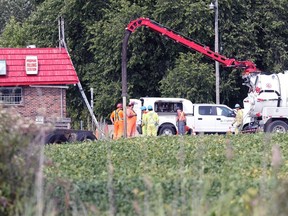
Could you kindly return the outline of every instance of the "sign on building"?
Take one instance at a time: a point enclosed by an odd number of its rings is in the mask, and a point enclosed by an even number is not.
[[[38,60],[37,56],[26,56],[25,67],[27,76],[28,75],[37,75],[38,73]]]

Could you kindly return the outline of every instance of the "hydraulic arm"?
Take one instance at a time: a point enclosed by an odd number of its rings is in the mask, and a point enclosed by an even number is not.
[[[138,27],[142,26],[146,26],[164,36],[166,36],[177,42],[206,56],[213,60],[217,61],[224,66],[227,67],[241,68],[245,70],[243,75],[248,75],[252,73],[259,73],[260,71],[253,62],[249,61],[239,61],[223,56],[218,53],[211,51],[209,47],[198,43],[194,41],[189,38],[179,34],[172,30],[166,27],[165,27],[158,23],[147,18],[138,18],[138,19],[131,21],[128,25],[126,29],[128,31],[131,33],[135,31]]]

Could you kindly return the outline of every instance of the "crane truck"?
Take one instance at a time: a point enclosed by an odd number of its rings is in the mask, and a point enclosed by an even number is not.
[[[228,58],[216,52],[214,52],[207,46],[203,45],[164,26],[148,18],[139,18],[132,21],[127,25],[122,48],[122,72],[126,67],[126,53],[129,37],[138,27],[145,26],[158,33],[197,52],[198,52],[215,61],[219,62],[222,66],[239,69],[243,70],[242,76],[243,84],[249,88],[247,97],[243,101],[247,115],[243,125],[243,130],[249,130],[259,128],[263,129],[266,132],[286,132],[288,129],[288,89],[285,83],[288,79],[288,71],[277,74],[268,74],[263,72],[257,68],[255,63],[249,60],[243,61],[239,61],[233,58]]]

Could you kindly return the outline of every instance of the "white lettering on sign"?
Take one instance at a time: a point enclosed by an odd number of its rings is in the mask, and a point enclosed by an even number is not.
[[[26,56],[25,67],[27,76],[28,75],[37,75],[38,73],[38,57],[36,56]]]

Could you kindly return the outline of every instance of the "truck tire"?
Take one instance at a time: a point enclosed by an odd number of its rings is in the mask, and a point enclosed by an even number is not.
[[[163,136],[167,135],[165,136],[171,136],[176,134],[176,132],[173,126],[166,124],[167,125],[163,124],[165,125],[161,126],[159,133],[159,135],[165,135]]]
[[[249,125],[248,124],[244,126],[243,127],[241,131],[245,131],[244,132],[250,129]]]
[[[94,134],[90,132],[79,132],[78,131],[76,140],[81,142],[86,141],[92,141],[96,140],[96,138]]]
[[[68,141],[64,134],[58,133],[60,134],[48,134],[45,138],[45,144],[51,144],[55,143],[58,144],[68,142]]]
[[[141,134],[142,134],[142,129],[141,125],[137,125],[136,128],[138,133]]]
[[[272,122],[268,125],[267,130],[267,132],[274,133],[286,133],[288,130],[288,126],[285,122],[278,120]]]

